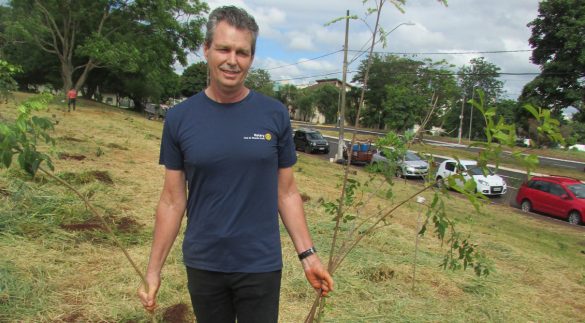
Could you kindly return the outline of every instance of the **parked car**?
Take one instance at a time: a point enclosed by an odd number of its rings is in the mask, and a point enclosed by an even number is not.
[[[529,138],[520,137],[516,139],[516,146],[523,147],[529,147],[533,145],[533,143],[531,139]]]
[[[351,163],[357,165],[366,165],[371,163],[373,156],[376,151],[374,145],[368,140],[366,141],[359,141],[354,144],[351,153]],[[346,144],[343,148],[343,161],[347,162],[349,155],[348,156],[349,148],[349,144]]]
[[[429,164],[419,155],[413,151],[407,151],[401,160],[396,161],[396,176],[401,177],[423,177],[427,175],[429,170]],[[389,157],[385,154],[383,150],[380,150],[373,155],[372,159],[372,163],[389,163]]]
[[[477,166],[477,162],[473,160],[459,160],[459,164],[457,160],[449,159],[444,161],[439,166],[435,178],[438,184],[442,185],[445,179],[455,174],[461,174],[465,180],[473,179],[476,184],[476,190],[484,195],[495,196],[501,196],[507,192],[507,185],[504,179],[500,176],[495,174],[489,169],[487,170],[487,174],[485,175],[480,167]],[[457,185],[463,187],[464,183],[459,179],[455,180]]]
[[[320,152],[327,154],[329,153],[329,144],[322,135],[319,131],[311,129],[302,128],[295,131],[293,137],[296,150],[303,150],[307,153]]]
[[[585,144],[576,144],[574,145],[573,145],[567,148],[570,150],[573,150],[578,151],[585,152]]]
[[[516,200],[523,212],[537,211],[568,220],[572,224],[577,224],[585,222],[585,184],[578,180],[566,177],[556,176],[536,176],[524,183],[519,188]]]

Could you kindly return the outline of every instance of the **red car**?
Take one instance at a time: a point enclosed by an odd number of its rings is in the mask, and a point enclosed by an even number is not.
[[[585,184],[579,180],[571,178],[558,176],[535,176],[521,186],[516,197],[516,201],[524,212],[536,211],[552,215],[560,218],[567,219],[570,224],[579,224],[585,222]]]

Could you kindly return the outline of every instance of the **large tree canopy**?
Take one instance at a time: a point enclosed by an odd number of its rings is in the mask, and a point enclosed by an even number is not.
[[[391,55],[373,55],[366,95],[367,105],[361,115],[360,123],[366,126],[382,128],[386,126],[397,131],[402,131],[412,128],[416,123],[420,124],[430,110],[434,100],[438,99],[437,104],[441,109],[436,110],[437,112],[447,108],[459,93],[455,79],[449,70],[450,66],[443,61],[435,62],[429,59],[419,60]],[[366,61],[362,63],[353,81],[363,83]]]
[[[528,41],[534,49],[531,58],[532,62],[541,66],[541,74],[524,87],[522,101],[531,101],[549,108],[558,112],[563,109],[570,106],[577,108],[580,112],[577,116],[585,122],[585,110],[584,106],[585,96],[585,1],[579,0],[547,0],[539,3],[539,16],[527,25],[532,28],[532,35]]]
[[[122,73],[138,73],[152,77],[166,73],[169,66],[176,60],[185,66],[187,53],[195,50],[201,45],[203,38],[201,28],[206,20],[200,15],[208,10],[207,4],[197,0],[162,1],[158,0],[125,1],[117,0],[14,0],[10,4],[13,19],[4,22],[4,37],[11,41],[22,41],[34,45],[58,59],[63,87],[81,89],[92,69],[105,68]]]

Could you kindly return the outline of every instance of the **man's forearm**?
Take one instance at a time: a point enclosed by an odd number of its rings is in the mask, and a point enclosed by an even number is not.
[[[184,205],[178,205],[168,204],[161,201],[157,209],[153,241],[147,273],[156,274],[160,274],[161,271],[167,256],[178,234],[185,208]]]
[[[289,234],[297,252],[300,253],[312,247],[313,243],[309,232],[303,208],[303,203],[299,193],[297,192],[290,192],[290,193],[280,197],[279,206],[279,210],[283,223]]]

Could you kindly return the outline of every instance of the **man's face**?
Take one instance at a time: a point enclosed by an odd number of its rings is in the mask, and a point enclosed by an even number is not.
[[[248,71],[253,61],[253,57],[251,52],[252,36],[250,31],[237,29],[227,23],[222,21],[216,27],[212,41],[209,47],[204,46],[204,54],[207,60],[210,71],[211,84],[217,86],[219,90],[228,91],[233,91],[242,88]]]

